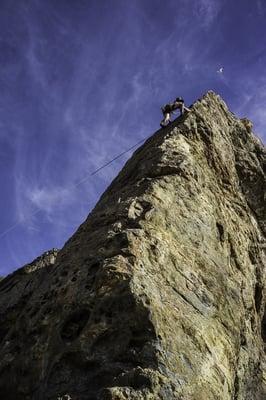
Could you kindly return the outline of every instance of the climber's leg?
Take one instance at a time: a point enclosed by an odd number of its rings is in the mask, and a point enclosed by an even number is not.
[[[164,119],[161,121],[160,126],[163,127],[168,125],[171,121],[170,117],[170,113],[164,113]]]

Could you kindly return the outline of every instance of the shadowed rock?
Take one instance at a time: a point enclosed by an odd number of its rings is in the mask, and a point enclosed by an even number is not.
[[[177,119],[168,127],[155,133],[143,146],[139,148],[107,190],[87,219],[59,252],[54,265],[49,262],[40,268],[21,269],[0,282],[0,338],[1,342],[0,375],[0,395],[7,400],[55,400],[67,394],[72,400],[123,400],[127,399],[198,400],[261,400],[266,398],[265,343],[266,339],[265,286],[266,211],[265,148],[251,132],[251,123],[246,119],[240,120],[231,113],[221,98],[211,91],[194,104],[190,113]]]

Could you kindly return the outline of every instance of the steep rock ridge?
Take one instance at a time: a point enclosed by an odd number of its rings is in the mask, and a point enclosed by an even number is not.
[[[18,322],[19,317],[25,307],[29,310],[29,318],[37,306],[33,304],[29,305],[31,297],[33,292],[37,292],[39,287],[43,282],[53,267],[58,253],[58,249],[53,249],[46,252],[32,262],[17,270],[1,280],[0,285],[0,336],[1,350],[3,344],[9,343],[10,338],[12,342],[11,347],[14,352],[24,345],[20,340],[20,323],[27,324],[31,320]],[[0,371],[0,381],[2,376]],[[5,342],[2,341],[6,338]]]
[[[55,263],[57,255],[59,250],[54,248],[48,251],[47,251],[30,263],[25,265],[3,279],[0,284],[0,312],[5,311],[7,307],[17,303],[23,298],[25,299],[30,297],[30,296],[34,291],[38,290],[38,285],[42,284],[43,280],[52,268]]]
[[[264,147],[252,133],[249,120],[238,120],[227,108],[221,98],[212,92],[208,93],[194,104],[190,113],[177,119],[168,127],[159,131],[137,150],[105,193],[87,219],[59,252],[52,268],[48,266],[30,274],[35,289],[25,299],[23,291],[10,287],[8,293],[1,291],[1,321],[0,394],[5,399],[55,400],[67,395],[74,400],[122,400],[126,399],[199,400],[261,400],[266,398],[266,363],[264,346],[266,342],[265,285],[265,237],[266,185],[265,174],[266,156]],[[7,285],[7,278],[0,283],[0,290]]]

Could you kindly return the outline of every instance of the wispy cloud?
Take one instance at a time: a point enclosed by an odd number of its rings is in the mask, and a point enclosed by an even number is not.
[[[26,198],[30,201],[35,208],[39,209],[47,214],[48,218],[49,218],[53,211],[56,206],[66,206],[70,204],[74,199],[73,192],[68,188],[52,187],[50,188],[38,187],[31,188],[33,189],[28,188],[25,194]]]
[[[256,7],[259,14],[259,15],[263,16],[261,15],[265,15],[266,10],[265,3],[264,1],[260,0],[256,0]]]
[[[266,101],[266,83],[261,80],[256,83],[252,80],[250,83],[247,78],[247,87],[241,90],[244,90],[241,96],[242,101],[239,105],[236,111],[238,115],[241,115],[250,118],[254,124],[254,130],[263,140],[266,144],[266,111],[265,107]]]
[[[221,8],[221,0],[199,0],[195,2],[193,2],[194,6],[194,14],[200,21],[203,27],[208,28],[209,28],[216,18]]]
[[[255,126],[256,132],[263,140],[265,144],[266,142],[266,113],[265,106],[266,98],[262,101],[260,101],[254,102],[253,107],[250,109],[249,114],[251,119],[255,122]]]

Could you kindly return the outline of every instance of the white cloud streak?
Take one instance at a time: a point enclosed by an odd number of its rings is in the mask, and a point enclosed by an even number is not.
[[[205,27],[209,27],[210,25],[216,17],[218,13],[219,9],[217,1],[209,0],[199,0],[197,3],[196,10],[198,17],[202,21],[202,25]]]

